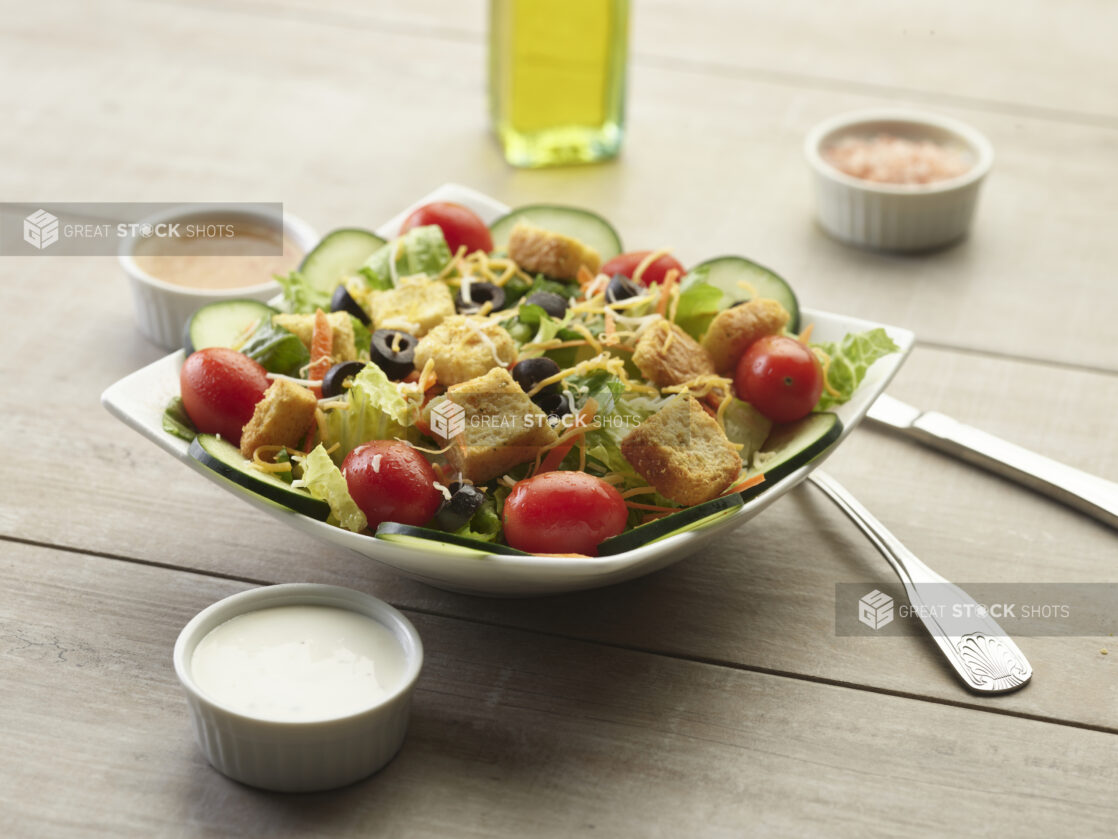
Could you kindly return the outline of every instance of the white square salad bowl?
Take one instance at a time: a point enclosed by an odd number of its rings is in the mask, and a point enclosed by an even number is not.
[[[843,423],[840,437],[818,457],[770,484],[741,507],[700,526],[621,553],[593,558],[486,554],[432,542],[430,547],[392,542],[344,530],[293,511],[230,482],[188,455],[188,442],[163,431],[162,418],[168,402],[179,393],[179,373],[184,353],[179,350],[117,381],[102,394],[102,403],[112,414],[199,473],[278,520],[335,547],[348,550],[391,567],[412,578],[448,590],[494,596],[524,596],[552,594],[600,587],[639,577],[665,567],[698,550],[702,545],[749,521],[806,478],[851,433],[898,370],[913,345],[914,334],[906,329],[804,308],[803,320],[814,324],[813,340],[838,341],[846,334],[882,326],[901,350],[874,363],[851,400],[833,410]],[[414,208],[433,201],[451,201],[467,206],[491,223],[510,208],[479,192],[454,184],[446,184],[420,199],[376,230],[383,237],[395,236],[404,219]]]

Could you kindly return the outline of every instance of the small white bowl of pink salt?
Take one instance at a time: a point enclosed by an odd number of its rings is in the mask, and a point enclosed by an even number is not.
[[[828,119],[808,132],[804,153],[813,172],[819,223],[827,233],[846,243],[881,251],[924,251],[947,246],[966,236],[975,212],[980,187],[993,162],[993,147],[981,133],[960,121],[937,115],[903,109],[880,109],[855,112]]]

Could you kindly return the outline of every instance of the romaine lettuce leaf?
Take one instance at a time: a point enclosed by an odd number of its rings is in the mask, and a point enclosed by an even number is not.
[[[487,542],[494,542],[501,533],[501,521],[497,512],[495,501],[487,498],[478,509],[467,523],[455,531],[455,535]]]
[[[743,446],[739,453],[744,464],[749,464],[754,453],[761,449],[771,431],[773,423],[759,412],[753,405],[732,396],[723,416],[726,437],[732,442]]]
[[[288,276],[273,275],[283,290],[283,296],[288,312],[299,314],[313,314],[317,308],[321,308],[325,311],[330,311],[330,294],[320,291],[307,282],[298,271],[292,271]]]
[[[810,345],[820,349],[831,358],[827,373],[826,382],[838,395],[832,394],[826,387],[815,410],[825,410],[849,400],[872,364],[879,359],[900,349],[881,327],[864,332],[847,334],[840,343],[828,342],[814,342]]]
[[[319,443],[304,460],[302,482],[313,497],[327,502],[331,510],[331,518],[335,519],[343,527],[354,532],[360,532],[366,529],[368,523],[365,515],[355,503],[349,493],[345,478],[327,453],[323,445]]]
[[[390,258],[394,257],[397,277],[425,274],[430,277],[438,275],[451,259],[451,254],[440,227],[433,225],[411,228],[399,239],[387,243],[372,254],[361,271],[370,285],[380,289],[392,288],[394,284],[390,267]]]
[[[369,363],[354,379],[347,393],[349,408],[326,411],[323,441],[328,447],[338,442],[339,446],[332,454],[335,461],[341,462],[348,453],[362,443],[375,439],[389,439],[406,436],[408,426],[414,423],[416,407],[401,395],[395,384],[391,382],[380,368]]]
[[[299,338],[285,328],[273,325],[270,321],[264,319],[240,349],[243,354],[257,361],[270,372],[299,377],[302,369],[308,365],[310,359],[308,351]]]
[[[706,331],[710,323],[722,308],[724,294],[722,290],[710,284],[703,278],[705,274],[692,273],[687,276],[680,287],[680,294],[676,309],[675,324],[698,341]]]
[[[162,418],[162,427],[164,431],[187,441],[193,441],[197,433],[195,426],[185,410],[181,397],[175,396],[167,405]]]

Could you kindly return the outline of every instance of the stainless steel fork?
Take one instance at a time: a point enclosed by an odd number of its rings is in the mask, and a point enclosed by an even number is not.
[[[969,690],[986,695],[1008,693],[1019,689],[1029,682],[1033,672],[1030,664],[1016,645],[976,601],[960,588],[933,571],[910,551],[838,482],[821,470],[814,470],[807,479],[821,490],[864,532],[900,578],[912,606],[955,671]],[[953,616],[949,622],[943,618],[945,610]]]

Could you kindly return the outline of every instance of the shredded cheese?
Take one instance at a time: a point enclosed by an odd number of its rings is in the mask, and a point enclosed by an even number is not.
[[[663,248],[651,252],[640,262],[634,271],[632,276],[632,280],[639,283],[645,271],[658,259],[671,253],[672,248]]]
[[[452,498],[452,494],[447,487],[437,481],[433,481],[432,486],[441,493],[446,501],[450,501]]]
[[[451,273],[458,269],[462,259],[467,249],[465,244],[459,246],[452,258],[443,268],[437,276],[436,279],[444,280],[449,277]]]
[[[278,463],[274,462],[274,458],[279,452],[283,451],[285,447],[281,445],[262,445],[255,448],[253,452],[252,461],[254,466],[261,471],[269,473],[275,473],[290,472],[292,468],[291,463]],[[269,460],[264,459],[267,454],[273,458]]]
[[[313,379],[299,378],[276,373],[267,372],[266,377],[272,380],[283,380],[309,388],[317,387],[321,387],[322,383],[322,379]]]

